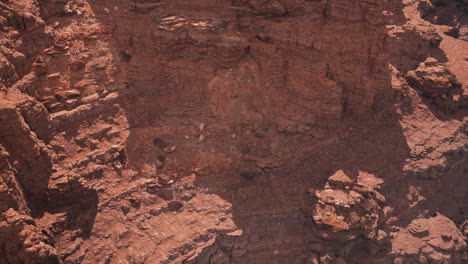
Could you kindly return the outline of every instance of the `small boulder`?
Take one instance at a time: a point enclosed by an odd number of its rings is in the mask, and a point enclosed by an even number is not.
[[[183,206],[183,202],[176,200],[172,200],[174,201],[170,201],[167,206],[168,206],[168,210],[172,212],[174,212],[180,210]]]

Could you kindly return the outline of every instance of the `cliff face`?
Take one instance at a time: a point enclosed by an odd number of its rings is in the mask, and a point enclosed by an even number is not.
[[[0,2],[0,220],[0,263],[419,263],[463,263],[467,261],[468,201],[466,190],[468,129],[467,123],[468,91],[466,25],[467,1],[443,0],[398,1],[306,0],[238,0],[196,1],[134,0],[130,1],[84,0],[4,0]]]
[[[209,1],[192,3],[173,1],[169,3],[134,3],[132,8],[125,5],[116,5],[112,8],[102,3],[96,4],[94,8],[101,21],[112,30],[114,44],[119,52],[128,58],[123,70],[132,94],[140,100],[151,100],[156,96],[160,108],[144,107],[131,118],[130,125],[140,126],[154,121],[153,115],[160,115],[161,109],[175,109],[189,112],[193,109],[206,111],[237,126],[246,123],[267,123],[291,130],[313,124],[317,126],[335,125],[344,113],[364,114],[370,111],[378,96],[382,95],[389,82],[388,74],[377,74],[381,72],[388,72],[383,51],[385,28],[378,13],[382,11],[382,5],[375,3],[354,3],[311,1],[306,2],[248,1],[217,2]],[[348,35],[333,33],[337,27]]]

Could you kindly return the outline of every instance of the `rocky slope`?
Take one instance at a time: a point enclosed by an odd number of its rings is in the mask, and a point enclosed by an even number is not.
[[[0,209],[0,263],[351,263],[466,263],[468,227],[467,163],[468,131],[468,47],[466,29],[468,2],[461,0],[219,0],[215,1],[199,0],[0,0]]]

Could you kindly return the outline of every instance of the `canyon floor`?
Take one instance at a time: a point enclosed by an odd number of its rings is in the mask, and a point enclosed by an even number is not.
[[[0,264],[95,264],[150,264],[155,263],[214,264],[257,263],[280,264],[345,264],[468,263],[468,1],[462,0],[60,0],[0,0]]]

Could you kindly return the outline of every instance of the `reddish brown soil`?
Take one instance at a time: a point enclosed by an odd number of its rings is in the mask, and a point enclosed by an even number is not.
[[[468,207],[468,41],[466,29],[468,2],[461,0],[191,0],[0,0],[0,263],[198,263],[225,264],[243,263],[313,264],[374,263],[467,263]]]

